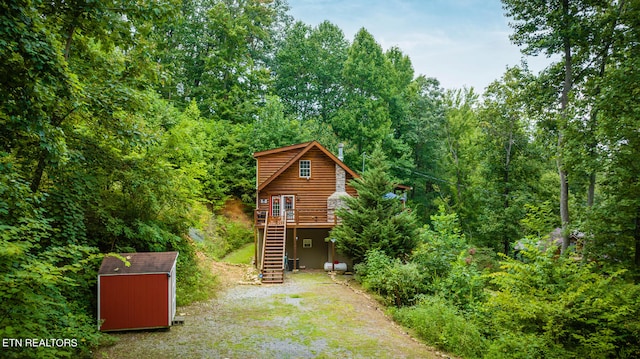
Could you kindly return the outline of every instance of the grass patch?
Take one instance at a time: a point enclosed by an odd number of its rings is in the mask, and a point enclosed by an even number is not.
[[[212,260],[205,256],[202,258],[194,255],[193,260],[184,263],[183,266],[187,266],[188,268],[178,273],[177,285],[176,302],[177,306],[184,306],[194,302],[207,300],[213,297],[219,287],[220,283],[218,278],[211,270],[211,264]]]
[[[255,250],[255,243],[249,243],[230,253],[223,258],[222,259],[223,262],[234,264],[251,264],[254,256]]]
[[[198,249],[216,260],[220,260],[229,254],[248,244],[253,243],[254,239],[254,232],[252,228],[245,223],[241,221],[230,219],[222,215],[211,215],[206,221],[201,219],[201,229],[204,235],[204,240],[196,243]]]
[[[486,345],[478,327],[468,320],[451,304],[442,298],[434,297],[427,297],[416,306],[391,310],[395,320],[415,331],[417,335],[431,345],[466,358],[481,358]]]

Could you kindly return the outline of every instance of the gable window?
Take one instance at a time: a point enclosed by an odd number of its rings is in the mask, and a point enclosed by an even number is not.
[[[311,176],[311,161],[309,160],[300,160],[299,163],[299,176],[305,178],[310,178]]]

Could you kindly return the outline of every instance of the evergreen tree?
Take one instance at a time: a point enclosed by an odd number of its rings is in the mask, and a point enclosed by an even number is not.
[[[350,183],[357,191],[359,196],[346,198],[347,208],[338,209],[337,213],[342,223],[331,231],[330,236],[336,239],[336,248],[343,253],[348,255],[356,262],[361,262],[369,250],[378,249],[394,259],[410,254],[417,242],[417,224],[413,214],[403,209],[402,201],[389,195],[393,190],[393,183],[388,173],[388,166],[379,145],[373,153],[367,169],[361,177]]]

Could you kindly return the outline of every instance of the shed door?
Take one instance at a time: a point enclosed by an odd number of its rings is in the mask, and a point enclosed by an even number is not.
[[[100,320],[104,321],[100,327],[101,331],[116,330],[167,327],[172,323],[168,321],[169,313],[169,307],[168,282],[166,273],[158,274],[140,274],[99,276],[100,294],[99,298],[100,308]]]

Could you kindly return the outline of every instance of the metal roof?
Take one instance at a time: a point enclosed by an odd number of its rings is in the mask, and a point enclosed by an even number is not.
[[[137,253],[122,253],[118,254],[126,259],[131,264],[128,268],[121,259],[112,256],[108,256],[103,259],[98,275],[136,274],[155,273],[169,273],[171,270],[178,256],[178,252],[139,252]]]

